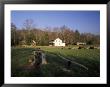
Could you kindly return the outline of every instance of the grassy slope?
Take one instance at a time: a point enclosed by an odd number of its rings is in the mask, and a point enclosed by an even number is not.
[[[42,67],[35,70],[30,71],[26,71],[21,68],[22,66],[28,63],[27,61],[29,57],[30,55],[31,57],[33,50],[36,48],[12,48],[12,61],[11,59],[12,63],[11,62],[12,66],[12,76],[53,76],[51,77],[58,76],[64,77],[69,76],[84,76],[82,77],[89,76],[99,76],[100,71],[99,66],[100,68],[100,50],[96,49],[70,49],[64,48],[64,49],[53,47],[47,47],[43,46],[45,47],[39,47],[44,50],[45,50],[46,54],[46,59],[47,57],[48,64],[40,66]],[[65,57],[67,58],[68,57],[72,60],[73,60],[86,66],[90,69],[88,70],[86,70],[76,65],[72,64],[70,68],[69,67],[70,72],[66,71],[63,70],[66,69],[67,69],[67,61],[64,60],[57,56],[59,53]]]

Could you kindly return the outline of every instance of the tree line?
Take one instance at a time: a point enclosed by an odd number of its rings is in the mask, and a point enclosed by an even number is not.
[[[81,33],[77,30],[75,30],[71,29],[64,25],[64,26],[52,28],[52,29],[48,27],[44,29],[41,29],[34,27],[33,20],[28,19],[23,23],[23,27],[22,29],[18,29],[14,23],[11,23],[11,46],[24,45],[32,45],[33,41],[37,42],[33,45],[46,46],[48,46],[50,41],[57,39],[55,38],[59,38],[63,41],[65,41],[66,45],[74,45],[78,42],[84,42],[89,45],[99,45],[100,43],[100,35],[97,35],[89,33]]]

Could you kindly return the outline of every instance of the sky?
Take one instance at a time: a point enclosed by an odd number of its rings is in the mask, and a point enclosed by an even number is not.
[[[33,10],[29,11],[22,11],[18,10],[20,11],[12,11],[11,14],[11,22],[15,24],[17,28],[21,29],[23,26],[24,21],[27,19],[31,19],[35,22],[33,23],[35,27],[41,28],[52,27],[52,28],[55,27],[60,27],[64,25],[65,25],[69,28],[74,30],[78,29],[76,30],[80,30],[78,31],[82,33],[86,32],[87,33],[100,34],[100,11],[53,11],[55,10],[51,11],[31,11]]]

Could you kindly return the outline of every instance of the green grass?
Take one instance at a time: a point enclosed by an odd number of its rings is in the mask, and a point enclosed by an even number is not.
[[[35,50],[35,48],[28,48],[12,47],[11,50],[11,76],[22,77],[39,77],[39,76],[42,77],[96,77],[100,76],[100,50],[98,49],[68,49],[68,47],[61,49],[61,47],[53,47],[43,46],[39,46],[41,49],[45,51],[46,55],[46,58],[48,63],[49,64],[43,65],[39,68],[29,71],[26,70],[21,67],[25,65],[28,63],[28,59],[32,54],[33,50]],[[69,69],[68,69],[67,65],[67,61],[64,60],[58,56],[59,54],[73,61],[75,61],[79,63],[84,65],[84,66],[88,67],[88,70],[86,70],[83,68],[77,65],[73,64],[72,63]],[[69,72],[64,70],[64,69],[69,70]]]

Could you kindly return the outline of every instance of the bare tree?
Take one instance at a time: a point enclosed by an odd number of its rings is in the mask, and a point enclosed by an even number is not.
[[[34,23],[35,22],[31,19],[26,19],[23,25],[24,27],[24,29],[31,30],[34,26],[33,22]]]
[[[31,44],[32,39],[33,41],[32,37],[34,37],[32,30],[34,29],[34,21],[31,19],[27,19],[25,20],[23,25],[25,30],[27,30],[27,34],[25,35],[26,39],[25,39],[27,43],[27,44]]]

